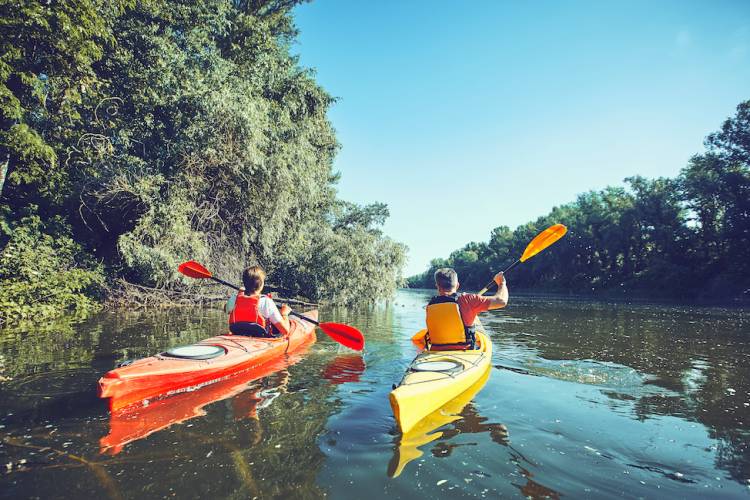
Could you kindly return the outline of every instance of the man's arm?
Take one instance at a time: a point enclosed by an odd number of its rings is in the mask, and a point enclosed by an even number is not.
[[[488,310],[503,308],[507,306],[509,299],[509,294],[506,282],[502,271],[496,274],[493,280],[497,283],[498,287],[496,294],[490,298]]]

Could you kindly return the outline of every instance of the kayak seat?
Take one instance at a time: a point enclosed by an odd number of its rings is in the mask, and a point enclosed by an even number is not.
[[[480,342],[477,341],[475,347],[473,347],[469,344],[451,344],[429,345],[428,350],[433,351],[456,351],[477,350],[481,348]]]
[[[238,322],[230,324],[229,329],[232,334],[237,335],[261,338],[275,338],[281,336],[280,334],[271,333],[259,324],[252,322]]]
[[[464,344],[442,344],[438,345],[430,345],[429,348],[430,351],[463,351],[468,350],[471,346]]]

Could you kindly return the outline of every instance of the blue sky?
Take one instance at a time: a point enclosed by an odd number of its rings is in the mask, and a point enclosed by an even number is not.
[[[485,2],[320,0],[295,8],[296,23],[302,34],[292,49],[303,66],[315,68],[318,82],[339,100],[328,113],[342,146],[334,166],[343,175],[338,187],[340,198],[359,203],[386,202],[391,213],[384,232],[410,247],[406,276],[423,271],[433,257],[444,257],[470,241],[487,241],[491,230],[499,225],[517,226],[549,212],[553,206],[573,201],[579,193],[621,183],[627,176],[674,177],[693,154],[701,152],[704,136],[720,127],[739,102],[750,99],[750,1],[489,1]]]

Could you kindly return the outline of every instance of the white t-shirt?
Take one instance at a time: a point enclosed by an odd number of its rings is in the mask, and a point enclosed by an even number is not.
[[[259,300],[258,309],[260,316],[267,320],[270,320],[272,324],[277,324],[282,322],[282,316],[278,308],[272,299],[267,296],[262,295]],[[225,309],[228,314],[231,314],[235,306],[236,299],[236,295],[232,295],[228,300],[226,304]]]

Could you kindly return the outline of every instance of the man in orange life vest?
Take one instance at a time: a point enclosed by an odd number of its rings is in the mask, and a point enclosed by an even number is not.
[[[265,282],[266,274],[260,266],[253,266],[246,269],[241,276],[244,287],[240,289],[236,296],[230,298],[225,306],[225,311],[230,314],[229,319],[229,329],[233,334],[260,337],[273,337],[278,335],[273,333],[273,326],[282,335],[287,336],[290,330],[290,323],[288,317],[291,309],[288,305],[283,304],[280,311],[270,296],[262,296],[261,291]]]
[[[488,297],[472,294],[460,294],[456,292],[459,286],[457,273],[452,268],[440,268],[434,274],[438,295],[432,298],[426,307],[427,339],[432,350],[462,350],[475,348],[475,328],[474,323],[477,315],[481,312],[506,307],[509,298],[508,289],[502,271],[495,275],[494,279],[498,286],[497,292],[494,296]]]

